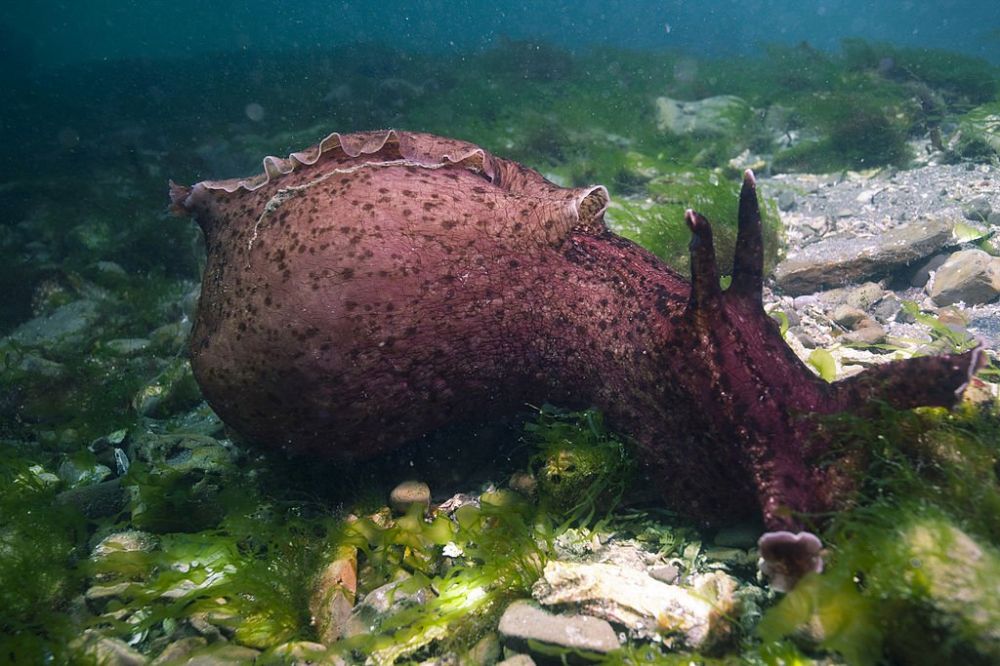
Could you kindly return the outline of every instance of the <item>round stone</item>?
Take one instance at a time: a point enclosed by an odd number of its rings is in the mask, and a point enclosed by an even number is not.
[[[430,506],[431,492],[429,486],[424,482],[413,480],[407,480],[396,486],[390,493],[390,505],[393,511],[399,513],[406,513],[413,504],[422,504],[426,510]]]

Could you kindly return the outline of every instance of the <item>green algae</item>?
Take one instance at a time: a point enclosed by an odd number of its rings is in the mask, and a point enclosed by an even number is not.
[[[634,463],[623,441],[605,429],[602,415],[594,409],[576,413],[562,411],[550,406],[540,408],[537,420],[525,425],[527,439],[538,451],[531,459],[530,466],[538,484],[538,493],[543,503],[557,515],[566,516],[572,522],[580,520],[586,522],[598,512],[608,513],[614,508],[634,476]]]
[[[81,575],[74,565],[85,539],[84,523],[75,508],[57,503],[54,498],[58,480],[43,467],[36,451],[18,452],[12,444],[4,443],[0,448],[0,579],[0,609],[0,661],[7,663],[63,663],[66,659],[68,642],[75,636],[76,627],[71,614],[72,598],[80,585]]]
[[[702,169],[689,169],[667,172],[650,181],[645,187],[653,202],[619,201],[608,212],[608,225],[618,233],[634,241],[657,255],[673,268],[684,274],[689,272],[690,252],[688,248],[690,233],[684,221],[685,211],[690,208],[702,214],[711,222],[718,264],[723,275],[727,275],[732,265],[737,232],[737,208],[740,186],[739,178],[727,178],[714,171]],[[776,201],[760,196],[766,271],[774,268],[783,250],[783,234]]]
[[[765,642],[806,631],[817,646],[842,655],[850,663],[879,664],[885,654],[908,663],[993,663],[1000,652],[1000,638],[993,630],[1000,618],[1000,607],[991,591],[1000,579],[1000,487],[996,475],[1000,426],[994,413],[966,406],[953,414],[936,408],[897,413],[887,408],[879,419],[850,422],[840,440],[869,457],[872,463],[861,479],[860,501],[855,508],[835,516],[824,536],[830,552],[825,573],[807,578],[766,615],[758,630]]]

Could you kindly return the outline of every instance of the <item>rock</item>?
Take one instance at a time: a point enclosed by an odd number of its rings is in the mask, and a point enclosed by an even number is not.
[[[871,311],[875,318],[881,323],[886,324],[896,319],[898,313],[900,313],[902,305],[900,299],[893,294],[889,294],[880,300]]]
[[[100,635],[96,630],[86,629],[82,635],[71,643],[70,647],[76,659],[72,663],[95,663],[104,666],[140,666],[148,663],[146,657],[121,640]]]
[[[952,648],[964,652],[973,650],[977,659],[973,661],[961,660],[961,663],[1000,663],[1000,560],[992,550],[985,550],[965,532],[943,520],[925,519],[907,527],[902,533],[900,546],[907,555],[908,568],[900,573],[901,581],[911,587],[914,601],[920,605],[914,611],[932,628],[948,627],[949,634],[963,637],[964,646]],[[950,659],[934,663],[957,663]],[[902,645],[903,650],[913,647]]]
[[[343,636],[352,612],[357,593],[357,548],[353,546],[341,546],[336,551],[334,560],[329,563],[318,576],[310,596],[309,607],[312,617],[312,623],[316,630],[316,635],[323,644],[330,645]]]
[[[937,305],[946,305],[962,302],[969,305],[986,303],[995,299],[1000,293],[1000,259],[991,256],[983,250],[973,249],[956,252],[950,255],[945,263],[936,271],[927,292]]]
[[[694,649],[705,649],[728,641],[731,637],[731,619],[739,614],[735,598],[736,580],[720,572],[694,577],[690,586],[669,585],[655,580],[643,572],[601,563],[579,563],[551,560],[545,566],[543,576],[533,587],[533,597],[544,605],[573,604],[584,612],[627,627],[633,635],[643,638],[662,636],[668,645],[680,644]]]
[[[44,348],[48,353],[78,351],[99,334],[96,327],[101,318],[98,302],[91,300],[77,300],[58,307],[50,313],[30,320],[16,328],[7,338],[16,345],[31,348]]]
[[[120,477],[96,484],[79,487],[61,492],[56,495],[56,501],[69,506],[74,506],[87,518],[92,520],[112,516],[124,510],[127,498]]]
[[[932,273],[945,263],[951,253],[943,252],[933,256],[921,265],[913,274],[910,280],[911,286],[921,288],[925,286],[929,280]]]
[[[829,239],[816,242],[778,264],[775,271],[776,285],[789,295],[802,295],[825,288],[877,277],[927,257],[952,242],[952,222],[938,219],[922,221],[885,232],[875,237],[861,238],[854,237]]]
[[[502,651],[498,635],[490,631],[471,648],[462,655],[457,663],[461,666],[483,666],[495,664],[499,661]]]
[[[657,126],[660,131],[675,134],[692,134],[706,136],[716,136],[734,133],[739,130],[751,114],[751,109],[745,101],[738,97],[727,95],[722,95],[689,102],[676,100],[666,97],[661,97],[656,100],[657,118]]]
[[[989,198],[985,196],[977,196],[965,203],[962,207],[963,216],[968,220],[978,222],[983,222],[989,219],[992,209],[991,203]]]
[[[677,583],[681,576],[682,570],[679,564],[675,562],[672,562],[667,564],[653,567],[648,571],[648,575],[657,580],[664,583],[671,584]]]
[[[883,326],[874,320],[866,317],[856,324],[853,330],[841,336],[841,340],[850,344],[866,347],[878,345],[882,344],[886,342],[886,332]]]
[[[185,664],[187,659],[193,654],[199,650],[207,646],[207,641],[204,637],[198,636],[191,636],[171,642],[151,663],[151,666],[165,666],[169,664]]]
[[[104,347],[113,354],[120,356],[134,356],[146,350],[150,345],[150,340],[143,338],[122,338],[110,340],[104,343]]]
[[[155,418],[162,418],[194,407],[201,399],[200,390],[195,380],[189,363],[186,359],[178,358],[171,362],[159,375],[140,390],[132,400],[132,405],[138,414]]]
[[[525,600],[518,600],[510,604],[504,612],[500,620],[498,629],[504,644],[514,649],[528,651],[529,641],[536,641],[545,645],[603,653],[615,650],[620,647],[616,633],[607,621],[584,615],[554,615]]]
[[[415,581],[409,578],[388,583],[369,592],[354,608],[344,630],[344,638],[376,632],[383,622],[393,614],[405,608],[425,605],[433,593],[429,588],[421,587],[412,590]]]
[[[846,329],[853,329],[861,322],[868,319],[868,315],[862,310],[847,304],[844,304],[837,307],[834,311],[831,316],[832,321]]]
[[[248,664],[253,664],[261,653],[257,650],[239,645],[227,643],[216,643],[200,649],[183,662],[184,666],[244,666]]]
[[[113,474],[109,467],[99,463],[83,464],[69,457],[61,463],[57,471],[58,476],[70,488],[96,484],[105,480]]]
[[[407,513],[412,505],[418,504],[423,506],[425,511],[429,507],[431,498],[431,492],[429,486],[424,482],[413,480],[409,480],[401,483],[394,488],[390,494],[389,502],[394,512],[402,514]]]
[[[867,282],[849,291],[844,300],[845,304],[859,309],[867,311],[876,303],[883,298],[884,292],[883,288],[879,284],[872,282]]]
[[[518,654],[497,663],[496,666],[535,666],[535,662],[529,655],[523,654]]]

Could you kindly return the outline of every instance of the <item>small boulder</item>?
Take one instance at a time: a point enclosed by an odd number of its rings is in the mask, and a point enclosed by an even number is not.
[[[928,294],[937,305],[948,305],[960,302],[970,305],[990,302],[1000,295],[1000,258],[994,258],[984,251],[976,248],[952,253],[936,272],[928,288]]]
[[[499,632],[505,645],[516,650],[527,650],[530,640],[546,645],[602,653],[610,652],[620,647],[616,633],[607,621],[584,615],[555,615],[544,610],[525,600],[518,600],[509,605],[501,617],[499,624]]]
[[[741,98],[730,95],[722,95],[695,101],[681,101],[662,96],[656,100],[657,118],[657,126],[660,131],[679,135],[690,134],[705,136],[718,136],[736,132],[750,116],[752,112],[748,104]]]
[[[656,580],[644,572],[605,563],[581,563],[552,560],[545,565],[543,576],[533,587],[533,597],[544,605],[572,605],[591,615],[625,626],[635,636],[641,638],[661,638],[671,647],[678,645],[696,649],[710,649],[725,643],[732,638],[731,618],[739,616],[739,606],[734,596],[737,586],[735,579],[721,572],[693,576],[690,585],[671,585]]]
[[[923,220],[906,226],[890,230],[878,236],[866,238],[847,237],[833,238],[814,243],[779,263],[775,270],[775,279],[778,287],[787,294],[793,296],[811,293],[829,287],[878,277],[889,273],[898,268],[921,260],[953,242],[952,233],[953,223],[945,220]]]

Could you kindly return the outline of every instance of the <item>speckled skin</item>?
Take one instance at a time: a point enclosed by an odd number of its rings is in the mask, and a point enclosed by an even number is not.
[[[546,400],[564,406],[598,406],[614,429],[633,436],[667,499],[700,516],[730,518],[760,512],[769,530],[801,529],[803,516],[828,510],[837,503],[843,482],[817,462],[826,451],[809,415],[865,410],[877,399],[899,407],[952,404],[978,362],[978,352],[897,362],[832,385],[814,376],[785,344],[761,303],[762,265],[760,222],[752,173],[746,176],[740,202],[740,227],[731,288],[720,291],[709,223],[692,211],[686,215],[692,234],[692,285],[650,253],[605,229],[602,217],[609,197],[603,187],[564,190],[535,172],[463,142],[427,135],[389,131],[327,137],[321,144],[283,160],[269,158],[260,177],[172,187],[175,210],[193,215],[205,232],[208,260],[191,348],[192,365],[206,397],[227,424],[252,440],[326,456],[369,457],[456,420],[488,418]]]

